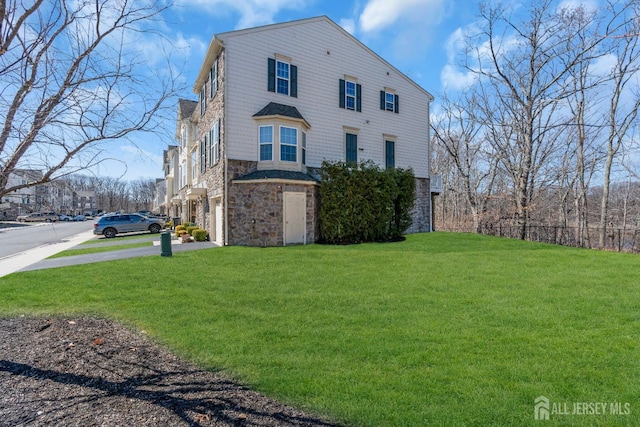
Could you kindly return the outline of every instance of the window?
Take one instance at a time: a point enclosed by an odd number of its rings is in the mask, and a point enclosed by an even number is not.
[[[380,109],[397,113],[399,113],[399,96],[389,91],[384,90],[380,92]]]
[[[394,111],[394,105],[395,105],[394,101],[395,97],[394,94],[390,93],[386,92],[388,93],[385,93],[385,109],[388,111]]]
[[[283,161],[297,162],[297,128],[280,127],[280,160]]]
[[[357,135],[348,133],[346,135],[346,163],[351,164],[357,163],[358,159],[357,152],[358,151],[357,144]]]
[[[200,115],[203,116],[206,110],[206,104],[205,87],[203,86],[200,93]]]
[[[192,165],[191,163],[192,171],[192,182],[196,180],[197,176],[197,170],[198,172],[197,163],[197,159],[198,157],[197,152],[195,149],[192,154]]]
[[[349,80],[339,79],[339,87],[340,95],[339,104],[340,108],[343,108],[356,111],[361,113],[361,85],[356,83],[355,81]]]
[[[350,81],[346,81],[345,90],[345,109],[355,110],[356,98],[356,84]]]
[[[268,58],[268,91],[290,96],[293,97],[297,97],[297,67],[279,59]]]
[[[386,140],[385,143],[385,166],[388,170],[389,169],[395,168],[395,142],[390,140]]]
[[[180,188],[184,187],[186,185],[187,179],[187,169],[186,164],[184,161],[180,166],[180,180],[179,184]]]
[[[259,126],[259,149],[260,161],[273,161],[273,126]]]
[[[288,95],[289,93],[289,64],[280,61],[276,61],[276,92],[281,94]]]
[[[206,145],[206,136],[202,138],[200,145],[200,173],[204,173],[206,169],[206,159],[207,161],[206,154],[207,150]]]
[[[219,160],[220,156],[220,130],[219,125],[220,121],[216,120],[211,130],[210,143],[211,152],[210,155],[210,159],[211,165],[217,164]]]
[[[183,149],[186,148],[187,136],[187,129],[186,125],[182,125],[181,130],[181,135],[180,139],[181,141],[181,145]]]
[[[209,96],[212,97],[214,96],[218,89],[218,58],[216,58],[212,67],[210,70],[210,74],[209,78],[210,82],[210,92]]]
[[[303,165],[306,165],[306,148],[307,144],[306,137],[306,133],[304,132],[302,132],[302,149],[301,160]]]

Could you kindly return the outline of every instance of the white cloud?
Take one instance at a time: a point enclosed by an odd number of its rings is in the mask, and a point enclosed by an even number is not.
[[[567,9],[571,9],[573,10],[581,8],[587,13],[595,13],[598,9],[598,2],[595,0],[565,0],[560,2],[558,6],[558,10]]]
[[[359,23],[361,29],[365,32],[379,31],[388,27],[394,24],[401,19],[407,19],[413,22],[421,22],[425,28],[441,19],[445,4],[444,0],[369,0],[360,16]]]
[[[374,47],[382,42],[383,49],[378,49],[381,55],[388,58],[393,62],[400,64],[421,54],[420,51],[426,53],[433,42],[438,27],[446,16],[449,6],[445,0],[369,0],[365,5],[358,19],[358,29],[362,36],[365,43]]]
[[[236,13],[240,15],[236,28],[238,29],[247,28],[273,23],[275,15],[282,10],[299,10],[304,8],[314,1],[312,0],[177,0],[179,4],[192,10],[197,9],[208,13],[212,15],[218,15],[228,13]]]
[[[460,69],[450,64],[448,64],[443,67],[441,74],[441,81],[442,85],[445,89],[458,90],[463,90],[468,88],[473,85],[477,78],[477,75],[471,71]]]
[[[353,35],[355,33],[356,25],[354,20],[352,19],[341,19],[339,23],[339,24],[344,30]]]
[[[606,76],[610,75],[613,71],[615,67],[618,62],[618,58],[614,53],[610,53],[596,59],[590,66],[592,73],[598,76]]]

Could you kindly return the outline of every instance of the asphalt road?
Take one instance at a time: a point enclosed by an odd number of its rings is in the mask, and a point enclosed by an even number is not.
[[[38,247],[64,242],[70,237],[93,229],[93,220],[81,222],[69,222],[39,223],[22,227],[0,228],[0,259]]]

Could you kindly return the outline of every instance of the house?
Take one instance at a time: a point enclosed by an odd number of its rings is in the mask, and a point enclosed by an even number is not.
[[[197,101],[179,100],[176,132],[177,145],[165,151],[166,209],[183,221],[193,222],[208,230],[211,240],[222,245],[271,246],[315,242],[318,238],[319,211],[318,170],[323,160],[355,162],[371,160],[382,167],[412,168],[416,177],[416,200],[410,232],[432,231],[432,197],[436,192],[431,189],[429,120],[431,95],[327,17],[321,16],[301,20],[218,34],[212,38],[193,88]]]

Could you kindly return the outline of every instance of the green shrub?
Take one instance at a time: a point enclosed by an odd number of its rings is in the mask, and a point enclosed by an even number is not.
[[[324,161],[320,171],[321,178],[320,189],[321,198],[320,219],[320,230],[321,240],[327,243],[339,244],[389,240],[399,238],[411,224],[411,212],[415,199],[415,179],[412,170],[394,169],[382,170],[371,161],[354,165],[341,162],[330,162]]]
[[[195,240],[200,242],[206,240],[207,232],[206,230],[202,229],[196,229],[192,231],[191,234]]]
[[[176,237],[180,237],[181,235],[186,233],[186,227],[183,225],[179,225],[175,227],[175,233]]]
[[[186,231],[188,234],[193,236],[193,231],[199,229],[199,227],[195,225],[190,225],[186,227]]]

